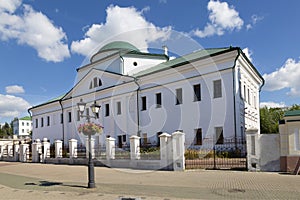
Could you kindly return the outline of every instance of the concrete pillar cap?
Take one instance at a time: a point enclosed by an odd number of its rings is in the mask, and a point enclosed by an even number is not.
[[[133,135],[129,138],[132,139],[140,139],[140,137],[135,135]]]
[[[158,136],[161,137],[171,137],[171,135],[165,132],[160,135]]]

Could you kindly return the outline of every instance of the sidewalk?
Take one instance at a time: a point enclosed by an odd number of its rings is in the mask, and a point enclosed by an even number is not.
[[[127,199],[131,198],[151,200],[195,199],[299,199],[300,195],[300,176],[284,175],[276,173],[225,171],[208,171],[204,170],[180,172],[156,171],[146,171],[122,169],[113,169],[101,167],[96,167],[95,170],[97,188],[93,189],[87,189],[87,166],[54,165],[23,163],[18,163],[0,162],[0,199],[101,199]]]

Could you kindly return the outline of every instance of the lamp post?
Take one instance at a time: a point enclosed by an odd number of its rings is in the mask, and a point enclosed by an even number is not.
[[[88,188],[93,188],[97,187],[95,185],[94,167],[94,163],[92,159],[92,155],[91,140],[91,134],[88,134],[88,143],[89,147],[88,152],[89,150],[88,156],[89,154],[88,161]],[[94,101],[94,102],[90,107],[94,115],[95,116],[88,115],[90,114],[84,115],[83,114],[84,112],[86,107],[86,103],[81,99],[77,104],[80,114],[80,118],[81,118],[85,117],[89,123],[91,118],[98,118],[97,116],[101,107],[100,105],[96,104],[96,101]]]

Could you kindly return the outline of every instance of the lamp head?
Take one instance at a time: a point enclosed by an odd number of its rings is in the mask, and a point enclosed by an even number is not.
[[[94,105],[93,103],[90,107],[92,111],[94,114],[98,114],[101,107],[101,106],[96,103],[96,101],[94,101]]]
[[[81,101],[77,103],[78,108],[81,114],[82,113],[83,113],[85,109],[86,105],[85,101],[84,103],[82,99],[79,100]]]

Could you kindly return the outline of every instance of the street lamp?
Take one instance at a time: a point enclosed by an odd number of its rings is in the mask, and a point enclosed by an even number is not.
[[[88,188],[95,188],[94,171],[94,163],[92,159],[92,155],[91,140],[91,134],[88,134],[88,143],[89,147],[88,152],[89,150],[88,156],[89,154],[88,161]],[[82,118],[85,117],[89,123],[91,118],[98,118],[98,116],[97,116],[101,107],[100,105],[96,104],[96,101],[94,101],[94,102],[90,107],[94,115],[95,116],[88,115],[90,114],[84,115],[83,114],[84,112],[86,107],[86,103],[81,99],[80,100],[77,104],[80,114],[81,119]]]

